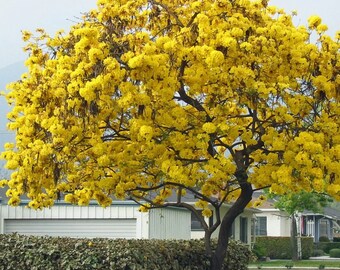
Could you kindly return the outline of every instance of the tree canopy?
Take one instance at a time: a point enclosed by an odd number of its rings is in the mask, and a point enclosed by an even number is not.
[[[196,206],[202,209],[205,216],[211,215],[211,206],[216,209],[224,202],[237,202],[238,215],[250,201],[253,190],[269,187],[273,193],[282,194],[303,190],[329,193],[333,197],[340,199],[339,93],[340,75],[339,32],[334,40],[326,34],[327,27],[318,16],[309,17],[308,26],[293,26],[291,15],[278,8],[269,5],[267,0],[209,0],[205,1],[169,0],[99,0],[97,9],[91,11],[67,33],[59,32],[53,38],[39,28],[36,34],[24,32],[24,38],[28,43],[25,49],[29,54],[27,61],[28,73],[23,75],[21,80],[10,85],[7,100],[12,107],[8,129],[16,131],[16,144],[7,144],[2,156],[7,162],[6,168],[14,170],[9,181],[3,180],[0,185],[8,185],[9,205],[19,205],[21,194],[26,194],[30,200],[29,206],[35,209],[52,206],[59,193],[64,193],[67,202],[85,206],[93,198],[103,206],[109,206],[113,197],[120,199],[130,198],[143,202],[144,209],[168,205],[167,198],[177,193],[176,205],[183,206],[181,196],[188,190],[197,198]],[[313,33],[317,34],[317,42],[310,40]]]
[[[329,196],[322,193],[311,192],[307,192],[303,190],[297,193],[292,193],[285,195],[276,197],[275,207],[285,212],[291,216],[295,214],[304,212],[305,211],[311,211],[315,213],[323,213],[323,208],[329,205],[333,201]]]
[[[32,201],[30,206],[36,208],[52,205],[58,191],[71,193],[65,198],[72,203],[87,204],[92,197],[104,206],[110,204],[110,194],[125,199],[125,191],[160,186],[159,203],[169,196],[173,188],[186,187],[202,191],[202,196],[218,195],[220,199],[233,200],[238,189],[235,173],[240,170],[249,173],[248,181],[257,188],[271,186],[272,191],[281,194],[289,190],[326,191],[334,196],[339,197],[339,108],[338,104],[339,84],[339,35],[336,42],[323,33],[327,28],[316,15],[309,18],[309,28],[293,26],[291,16],[276,8],[267,5],[267,1],[147,1],[98,1],[98,9],[91,12],[67,34],[60,32],[53,38],[39,28],[36,36],[24,31],[24,40],[31,40],[25,49],[29,54],[26,64],[29,70],[19,81],[9,86],[8,103],[13,104],[8,129],[16,131],[16,144],[6,144],[7,150],[2,155],[7,161],[7,169],[15,170],[9,183],[10,204],[18,205],[20,195],[26,192]],[[316,45],[310,42],[310,35],[314,30],[320,35]],[[143,196],[143,193],[132,191],[131,195]]]

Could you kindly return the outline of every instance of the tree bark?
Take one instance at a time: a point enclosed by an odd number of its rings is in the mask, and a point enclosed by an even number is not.
[[[292,214],[291,217],[291,235],[290,240],[291,242],[292,258],[293,261],[297,261],[298,259],[297,239],[297,227],[296,220],[294,214]]]
[[[212,255],[211,242],[211,232],[205,231],[204,240],[206,255],[210,256]]]
[[[211,270],[222,270],[224,260],[226,256],[230,234],[232,229],[232,225],[237,216],[242,213],[249,202],[251,201],[253,192],[251,184],[247,183],[246,181],[242,181],[241,185],[241,193],[236,201],[225,215],[222,220],[219,233],[218,238],[217,246],[215,252],[213,253],[211,265]],[[226,268],[224,269],[228,269],[227,265]]]

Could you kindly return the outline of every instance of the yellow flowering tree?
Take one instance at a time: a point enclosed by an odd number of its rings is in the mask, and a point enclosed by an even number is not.
[[[143,205],[141,211],[156,207],[174,206],[187,208],[197,214],[205,230],[207,253],[212,256],[212,269],[221,269],[233,221],[249,204],[254,190],[270,187],[272,193],[283,194],[303,190],[329,194],[340,199],[339,160],[340,155],[339,114],[339,32],[334,40],[325,34],[327,28],[316,15],[311,17],[307,27],[293,25],[291,16],[280,9],[270,6],[266,0],[209,0],[205,1],[163,0],[99,0],[97,9],[91,11],[67,33],[59,32],[53,38],[39,28],[35,35],[24,31],[24,38],[28,43],[25,49],[29,54],[26,64],[29,70],[18,82],[12,83],[6,96],[13,109],[8,115],[8,128],[16,132],[16,144],[6,144],[2,157],[7,160],[7,168],[13,171],[9,180],[2,180],[0,186],[8,185],[9,205],[19,205],[21,195],[26,194],[30,200],[29,207],[37,209],[51,206],[60,194],[65,194],[65,201],[85,206],[93,199],[104,207],[110,205],[113,197],[120,199],[132,199]],[[211,233],[218,228],[219,232],[217,248],[213,253],[210,244]],[[210,227],[198,213],[197,208],[202,209],[205,216],[214,215],[214,224]],[[182,198],[187,191],[198,199],[194,207]],[[225,216],[221,216],[220,209],[225,202],[233,204]],[[312,32],[319,36],[315,44],[310,39]]]

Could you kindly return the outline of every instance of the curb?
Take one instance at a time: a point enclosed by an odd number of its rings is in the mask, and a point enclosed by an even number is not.
[[[272,270],[285,270],[289,268],[286,267],[274,267],[267,266],[269,267],[263,266],[259,268],[258,266],[251,266],[247,268],[250,270],[255,269]],[[297,270],[315,270],[320,268],[318,266],[310,267],[293,267],[289,269]],[[340,270],[340,268],[336,267],[326,267],[323,269],[328,270]]]

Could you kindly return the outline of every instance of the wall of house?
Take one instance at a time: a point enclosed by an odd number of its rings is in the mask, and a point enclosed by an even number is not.
[[[267,219],[267,236],[289,236],[290,234],[290,221],[287,215],[280,211],[275,209],[261,209],[263,213],[256,214],[256,217],[266,217]]]
[[[199,239],[204,238],[204,231],[200,230],[201,231],[191,231],[191,239]]]
[[[291,221],[288,215],[283,212],[280,212],[281,222],[281,236],[290,236],[291,232]]]
[[[251,226],[253,217],[253,213],[249,212],[242,213],[235,221],[234,229],[235,233],[234,239],[240,241],[241,241],[241,218],[246,218],[247,220],[247,238],[245,243],[250,245],[252,241],[252,237]]]
[[[191,212],[185,209],[165,208],[160,208],[158,209],[153,209],[150,211],[149,222],[149,238],[164,239],[183,239],[188,240],[190,239],[191,223]]]
[[[24,204],[16,207],[11,207],[7,205],[0,205],[0,233],[5,233],[5,225],[11,224],[16,225],[15,220],[24,225],[25,220],[28,221],[38,220],[43,222],[44,221],[58,220],[60,224],[65,219],[69,225],[71,219],[76,221],[72,226],[77,226],[77,222],[88,221],[102,220],[106,221],[110,220],[114,222],[114,220],[135,220],[135,225],[134,225],[136,233],[134,238],[148,238],[149,236],[148,224],[149,220],[149,215],[146,213],[142,213],[138,211],[139,207],[135,204],[125,202],[127,203],[117,203],[105,208],[96,205],[82,206],[83,207],[64,204],[57,204],[52,207],[37,211],[26,207]]]
[[[247,218],[247,244],[251,246],[252,236],[251,227],[253,215],[253,212],[245,210],[242,214],[235,219],[233,227],[234,229],[234,234],[232,238],[236,240],[240,241],[240,229],[241,225],[240,222],[240,218],[244,217]],[[204,232],[203,230],[201,231],[191,231],[191,239],[197,239],[204,238]],[[222,209],[221,210],[221,217],[223,217],[227,211],[229,209],[226,207]],[[218,238],[219,228],[212,234],[212,238]],[[206,219],[207,224],[208,223],[208,219]],[[215,217],[214,215],[214,219],[215,221]]]

